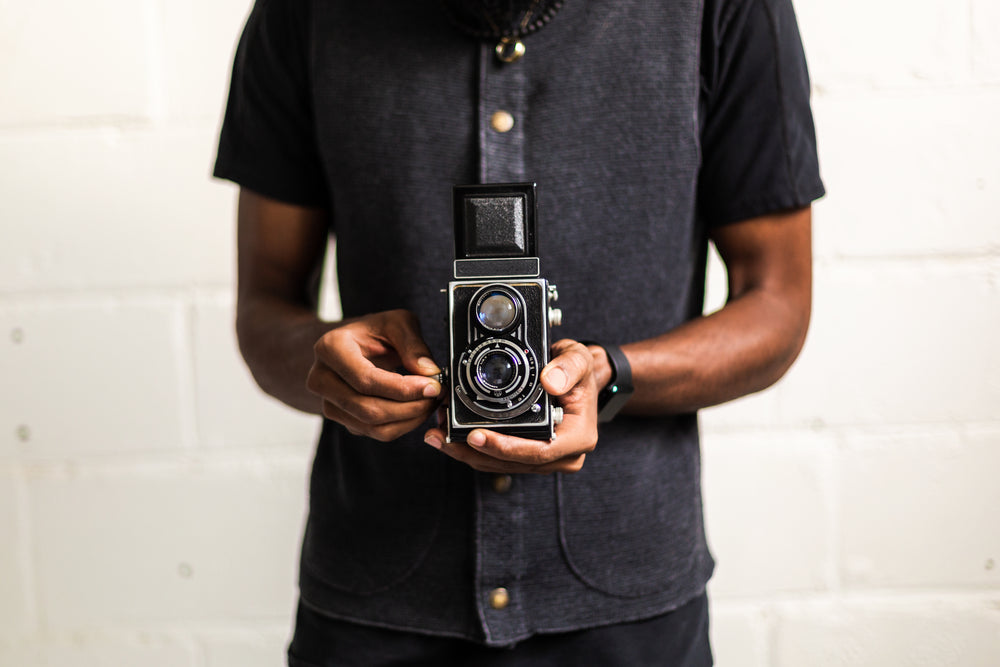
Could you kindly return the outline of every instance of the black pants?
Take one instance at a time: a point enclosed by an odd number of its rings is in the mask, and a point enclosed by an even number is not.
[[[710,667],[713,663],[709,641],[708,599],[704,594],[674,611],[651,619],[560,634],[536,635],[521,642],[512,648],[491,648],[460,639],[427,636],[364,626],[329,618],[300,604],[294,636],[289,651],[289,667],[380,667],[416,665],[465,665],[479,667],[572,667],[578,665],[592,667]]]

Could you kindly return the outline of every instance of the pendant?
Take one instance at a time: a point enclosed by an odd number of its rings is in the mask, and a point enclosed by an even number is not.
[[[512,63],[520,59],[526,51],[524,43],[518,39],[510,37],[502,37],[495,48],[495,52],[498,59],[505,63]]]

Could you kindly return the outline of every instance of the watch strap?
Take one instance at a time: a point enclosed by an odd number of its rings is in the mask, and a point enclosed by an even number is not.
[[[634,392],[631,367],[627,358],[621,348],[615,345],[588,341],[584,341],[584,345],[597,345],[604,349],[612,371],[612,376],[610,382],[598,393],[598,422],[610,422],[627,402]]]

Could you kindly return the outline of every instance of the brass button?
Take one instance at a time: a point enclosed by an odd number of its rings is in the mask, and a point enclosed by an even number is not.
[[[507,607],[509,603],[509,593],[505,588],[501,587],[492,590],[489,594],[489,601],[492,608],[497,610],[501,610]]]
[[[493,488],[495,492],[501,494],[506,493],[511,489],[513,481],[512,476],[505,474],[494,475],[493,482]]]
[[[514,125],[514,118],[508,111],[498,110],[492,116],[490,122],[492,128],[499,133],[505,133],[512,129]]]

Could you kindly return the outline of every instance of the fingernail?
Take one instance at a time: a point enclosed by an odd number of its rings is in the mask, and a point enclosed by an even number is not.
[[[486,437],[484,433],[480,431],[472,431],[467,438],[467,443],[472,446],[479,447],[483,446],[486,441]]]
[[[439,395],[441,387],[437,382],[431,382],[426,385],[423,390],[422,393],[424,397],[429,398],[437,397]]]
[[[546,381],[552,386],[554,391],[561,392],[565,390],[568,379],[564,371],[558,367],[553,367],[544,374]]]
[[[440,368],[430,358],[422,357],[417,360],[417,364],[424,372],[431,373],[440,373]]]
[[[436,449],[440,449],[443,445],[443,441],[437,436],[432,434],[429,434],[425,436],[424,442],[428,445]]]

